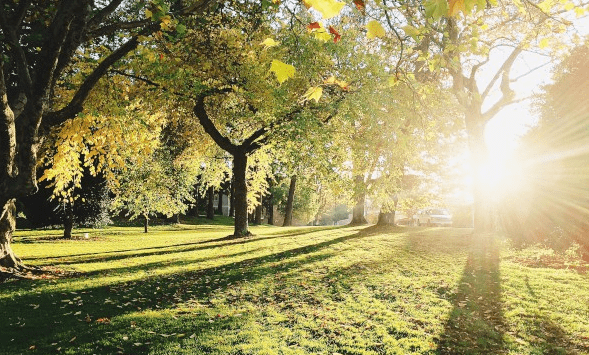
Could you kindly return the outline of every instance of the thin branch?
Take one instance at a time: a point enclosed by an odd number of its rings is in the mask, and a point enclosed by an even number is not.
[[[490,91],[500,77],[505,73],[509,73],[513,64],[519,55],[524,50],[520,47],[516,47],[511,53],[501,66],[497,71],[481,95],[481,99],[484,100],[488,95]]]
[[[122,22],[109,25],[101,27],[91,31],[89,34],[91,38],[110,35],[114,34],[117,30],[130,30],[137,29],[152,23],[152,21],[148,19],[143,19],[145,20],[141,20],[126,22]]]
[[[387,10],[388,6],[387,1],[383,0],[383,4],[384,4],[386,8],[384,10],[385,16],[390,29],[394,32],[400,43],[400,49],[399,58],[396,64],[395,69],[395,74],[398,76],[400,66],[402,62],[404,53],[404,42],[399,33],[393,25],[389,14]]]

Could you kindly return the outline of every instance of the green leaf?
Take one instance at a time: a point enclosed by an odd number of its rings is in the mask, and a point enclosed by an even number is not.
[[[436,20],[437,20],[447,15],[448,11],[448,4],[447,0],[427,0],[424,5],[426,12],[426,17],[431,17]]]

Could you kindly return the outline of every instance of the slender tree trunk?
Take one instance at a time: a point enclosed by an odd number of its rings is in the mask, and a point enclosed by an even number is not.
[[[221,190],[220,189],[218,193],[219,201],[218,199],[218,204],[217,208],[218,212],[219,215],[223,215],[223,191]]]
[[[24,266],[20,259],[15,255],[11,247],[12,238],[16,225],[16,216],[15,199],[10,199],[5,201],[0,212],[0,267],[8,268],[9,269],[22,270]]]
[[[144,233],[148,233],[148,230],[149,218],[147,214],[144,214]]]
[[[271,192],[267,198],[267,202],[266,206],[267,210],[267,218],[268,216],[267,223],[270,225],[274,225],[274,211],[273,196]]]
[[[234,210],[235,218],[234,237],[241,237],[250,235],[248,228],[248,216],[247,193],[246,171],[247,169],[247,153],[241,150],[237,150],[233,158],[234,195],[234,202],[235,208]]]
[[[235,213],[235,184],[233,178],[232,176],[232,178],[230,187],[229,208],[229,215],[230,217],[234,217]]]
[[[364,216],[365,212],[365,201],[366,197],[365,193],[364,178],[361,176],[356,176],[354,180],[355,180],[355,189],[357,192],[356,203],[353,209],[353,215],[350,224],[366,224],[367,222]]]
[[[254,223],[259,225],[262,224],[263,197],[260,194],[259,199],[259,204],[260,205],[256,206],[254,219]]]
[[[73,212],[70,205],[70,207],[66,207],[66,213],[64,217],[64,238],[68,239],[72,239],[72,235],[74,220]]]
[[[195,203],[194,207],[193,214],[195,217],[199,217],[199,208],[200,198],[200,194],[198,191],[198,189],[194,189],[196,190],[195,197]]]
[[[207,213],[206,218],[211,220],[214,219],[214,189],[213,187],[209,187],[207,193]]]
[[[283,226],[291,226],[292,224],[292,219],[294,200],[294,195],[295,193],[297,176],[293,175],[291,178],[288,197],[286,206],[284,222],[283,221]]]

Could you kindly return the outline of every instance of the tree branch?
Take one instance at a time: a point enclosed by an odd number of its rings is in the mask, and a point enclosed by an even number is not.
[[[122,2],[124,0],[114,0],[100,10],[91,18],[89,22],[89,26],[92,28],[103,22],[104,19],[115,11]]]
[[[15,56],[15,60],[20,84],[22,86],[22,90],[28,97],[32,97],[32,91],[33,87],[32,80],[28,66],[28,62],[24,52],[19,43],[16,28],[11,26],[10,25],[3,6],[0,6],[0,26],[7,42],[10,44],[11,49]]]
[[[50,127],[61,124],[65,120],[75,117],[75,115],[82,111],[83,105],[89,94],[92,89],[113,64],[122,58],[128,53],[136,48],[139,42],[137,37],[135,36],[125,43],[101,62],[85,80],[79,88],[68,105],[58,111],[47,114],[44,118],[44,124],[46,127]]]
[[[232,91],[232,90],[228,88],[226,89],[222,89],[210,90],[200,94],[197,98],[193,111],[205,131],[215,142],[221,148],[233,155],[234,155],[239,147],[234,144],[226,137],[221,134],[208,115],[204,103],[204,99],[209,96],[218,93],[226,93]]]
[[[524,50],[519,46],[515,48],[497,71],[481,95],[481,99],[484,100],[488,95],[490,91],[500,77],[505,77],[502,75],[506,74],[508,75],[510,71],[513,64],[519,55]]]

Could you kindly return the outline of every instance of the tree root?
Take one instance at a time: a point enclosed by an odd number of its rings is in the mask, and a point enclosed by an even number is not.
[[[12,280],[25,280],[48,279],[53,279],[62,277],[80,275],[76,272],[72,272],[50,267],[44,267],[28,266],[21,264],[16,267],[0,267],[0,283]]]

